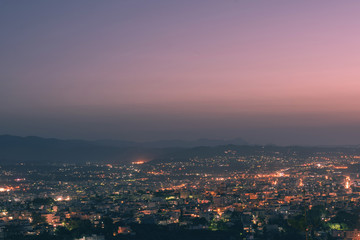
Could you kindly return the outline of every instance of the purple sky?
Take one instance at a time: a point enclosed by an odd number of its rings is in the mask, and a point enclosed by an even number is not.
[[[360,144],[360,1],[239,1],[149,0],[95,1],[90,0],[64,1],[22,1],[2,0],[0,4],[0,134],[33,135],[49,137],[94,139],[107,138],[133,140],[218,138],[224,139],[242,137],[252,143],[299,144]]]

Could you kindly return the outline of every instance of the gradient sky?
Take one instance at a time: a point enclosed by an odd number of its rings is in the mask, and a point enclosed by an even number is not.
[[[360,144],[360,2],[331,0],[315,1],[273,1],[151,0],[94,1],[90,0],[64,1],[25,1],[1,0],[0,5],[0,134],[29,135],[65,138],[143,140],[217,138],[227,139],[237,137],[242,137],[252,143],[299,144]]]

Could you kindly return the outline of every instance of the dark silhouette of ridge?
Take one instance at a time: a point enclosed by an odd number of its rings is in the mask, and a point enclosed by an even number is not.
[[[63,162],[74,162],[101,161],[122,162],[136,160],[140,158],[151,159],[161,156],[168,152],[173,151],[169,149],[163,150],[166,148],[189,148],[199,146],[208,146],[225,145],[229,143],[245,144],[246,142],[241,139],[237,139],[230,141],[202,139],[194,141],[184,141],[178,140],[147,142],[140,143],[128,141],[106,140],[89,141],[85,140],[63,140],[52,138],[44,138],[33,136],[23,137],[8,135],[0,135],[0,161],[8,161],[13,162],[26,161],[45,162],[43,161],[54,162],[58,161]]]

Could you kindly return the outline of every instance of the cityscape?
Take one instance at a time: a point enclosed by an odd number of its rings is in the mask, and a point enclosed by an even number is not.
[[[255,146],[229,146],[216,147],[218,153],[210,157],[195,156],[187,159],[165,161],[161,160],[147,161],[140,159],[125,164],[101,163],[31,163],[25,162],[16,164],[6,163],[1,164],[1,195],[0,219],[2,239],[75,239],[276,239],[358,239],[360,235],[359,227],[360,221],[358,214],[360,207],[360,148],[326,148]]]

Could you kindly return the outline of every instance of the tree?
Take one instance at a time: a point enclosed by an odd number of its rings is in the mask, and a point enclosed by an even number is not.
[[[32,223],[34,226],[42,224],[45,224],[46,222],[46,218],[42,216],[41,215],[40,213],[36,212],[32,212]]]
[[[336,224],[338,224],[343,227],[342,228],[353,229],[358,225],[359,219],[358,215],[343,211],[339,211],[336,215],[332,220],[331,223]],[[347,229],[343,229],[345,230]]]

